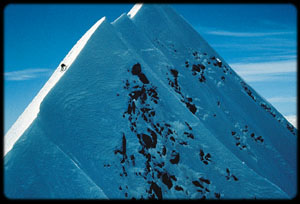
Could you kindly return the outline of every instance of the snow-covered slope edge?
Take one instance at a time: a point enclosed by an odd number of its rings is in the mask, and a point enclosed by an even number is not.
[[[295,195],[296,187],[296,164],[295,138],[261,107],[257,105],[251,96],[256,97],[252,91],[250,96],[226,63],[221,64],[222,59],[176,14],[164,6],[135,6],[130,15],[124,14],[112,23],[104,20],[75,59],[67,75],[63,76],[47,94],[40,105],[40,110],[37,117],[25,131],[5,157],[5,195],[10,198],[92,198],[129,199],[162,198],[215,199],[290,198]],[[285,144],[277,147],[273,144]]]
[[[94,24],[77,42],[62,61],[56,69],[50,78],[28,106],[13,125],[8,131],[4,138],[4,156],[10,151],[15,143],[21,136],[34,120],[37,116],[40,110],[40,105],[44,98],[48,93],[55,85],[65,73],[68,69],[62,73],[60,70],[60,66],[63,62],[69,68],[73,62],[76,58],[91,36],[98,27],[105,19],[105,17],[103,17]]]
[[[297,134],[297,130],[288,125],[289,124],[275,108],[261,97],[233,71],[230,67],[191,27],[174,13],[170,7],[162,5],[158,6],[154,5],[143,5],[139,10],[132,18],[128,15],[135,24],[146,34],[156,47],[162,51],[167,58],[176,63],[168,64],[165,69],[167,70],[168,66],[175,70],[178,75],[176,79],[178,84],[177,91],[185,94],[192,99],[199,111],[195,110],[195,114],[218,138],[221,141],[237,156],[243,161],[247,161],[246,163],[258,173],[268,178],[287,191],[295,190],[296,183],[294,181],[295,172],[289,169],[295,169],[296,154],[295,150],[295,137],[292,136]],[[201,63],[206,71],[200,72],[206,77],[206,81],[199,82],[186,78],[189,76],[183,75],[188,70],[189,64]],[[260,145],[251,141],[254,135],[263,135],[264,139],[264,144]],[[163,76],[167,73],[163,69],[164,65],[154,69],[157,72],[161,71],[160,75]],[[242,135],[243,145],[241,149],[238,148],[241,142],[228,141],[235,139],[239,141]],[[256,132],[248,133],[248,129],[255,128]],[[218,125],[216,128],[215,124],[225,124],[225,121],[231,121],[225,125]],[[270,167],[265,168],[264,164],[270,162]],[[194,43],[190,44],[189,39],[193,39]],[[159,19],[160,23],[155,23],[155,19]],[[194,90],[201,90],[201,92],[194,92]],[[216,62],[210,61],[216,58]],[[285,179],[280,175],[286,175]],[[290,193],[291,197],[296,194]],[[234,138],[235,134],[240,136]],[[186,88],[185,92],[182,88]],[[214,100],[216,104],[214,108]],[[283,124],[283,128],[279,126]],[[200,94],[202,97],[198,98]]]
[[[117,19],[112,23],[120,35],[120,37],[131,50],[135,50],[137,55],[143,59],[140,63],[149,67],[149,69],[145,71],[146,76],[150,78],[149,76],[152,75],[161,82],[162,86],[157,87],[162,87],[168,89],[168,83],[164,82],[163,78],[163,74],[158,71],[164,65],[171,65],[172,63],[159,49],[155,47],[149,39],[136,27],[134,25],[128,17],[130,17],[130,15],[127,16],[123,14]],[[254,171],[256,174],[254,177],[259,180],[264,180],[266,183],[266,185],[271,185],[268,187],[269,189],[272,184],[277,190],[281,189],[269,180],[252,169],[244,162],[242,164],[241,160],[242,166],[247,166],[247,168],[251,169],[250,172]],[[225,148],[224,144],[220,144],[218,140],[217,145],[219,149]],[[198,118],[194,116],[198,124],[199,123],[203,123]],[[210,141],[212,138],[216,136],[209,132],[210,136]],[[210,146],[210,151],[214,151],[214,147]],[[177,98],[179,103],[180,100],[176,97],[176,93],[172,94]],[[201,132],[205,129],[202,125]],[[173,171],[176,171],[176,167],[173,167]],[[220,163],[215,163],[216,166],[220,165]],[[169,90],[171,94],[173,90]],[[233,164],[237,161],[232,161]],[[232,158],[236,156],[231,155]],[[249,173],[244,172],[245,175]],[[236,167],[239,169],[242,167]],[[190,171],[190,176],[192,173]],[[171,112],[168,113],[171,115]],[[213,170],[208,171],[212,172]],[[183,110],[181,113],[183,114]],[[266,189],[263,190],[266,191],[267,187]],[[216,154],[215,152],[212,153]],[[263,191],[262,189],[259,190]]]

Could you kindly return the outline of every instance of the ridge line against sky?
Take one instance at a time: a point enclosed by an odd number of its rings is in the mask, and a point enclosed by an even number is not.
[[[174,10],[188,21],[199,33],[225,60],[235,71],[261,95],[267,99],[273,98],[270,102],[285,116],[296,118],[296,100],[283,100],[283,98],[296,98],[297,27],[296,18],[297,10],[290,4],[240,4],[171,4]],[[99,19],[105,15],[110,23],[123,13],[128,13],[134,4],[50,4],[9,4],[4,11],[4,103],[5,133],[23,111],[46,82],[51,74],[72,47],[89,28]],[[273,100],[278,98],[282,100]]]

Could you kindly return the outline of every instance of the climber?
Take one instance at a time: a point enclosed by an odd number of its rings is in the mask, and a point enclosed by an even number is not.
[[[65,71],[66,70],[66,66],[63,62],[61,65],[61,71]]]

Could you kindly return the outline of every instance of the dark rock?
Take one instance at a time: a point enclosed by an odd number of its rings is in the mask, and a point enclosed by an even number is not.
[[[173,134],[173,132],[169,127],[168,129],[167,136]]]
[[[155,111],[151,111],[150,114],[152,117],[155,116]]]
[[[133,65],[132,70],[133,71],[131,71],[133,75],[137,75],[141,73],[141,66],[138,62],[137,64]]]
[[[162,198],[162,193],[161,189],[156,183],[152,181],[151,183],[150,190],[152,193],[152,189],[156,195],[158,199],[162,199],[163,197]]]
[[[175,181],[177,181],[177,177],[176,179],[175,175],[171,175],[170,178]]]
[[[140,110],[144,113],[146,113],[150,111],[152,109],[148,108],[141,108]]]
[[[143,73],[139,73],[138,76],[141,82],[145,84],[149,84],[149,80],[147,78]]]
[[[201,149],[200,148],[200,153],[199,153],[201,158],[203,158],[204,154],[203,150]]]
[[[172,156],[172,160],[171,158],[170,161],[172,164],[178,164],[180,158],[180,154],[173,150],[171,156]]]
[[[227,168],[226,167],[226,171],[229,175],[230,174],[230,170]]]
[[[160,163],[158,163],[155,165],[161,168],[164,166],[164,162]]]
[[[128,89],[130,85],[127,79],[125,85],[124,89]]]
[[[199,66],[203,71],[205,68],[205,66],[201,64],[198,64],[198,68]]]
[[[220,199],[220,193],[214,193],[214,194],[217,199]]]
[[[178,71],[175,69],[171,69],[171,71],[170,69],[171,73],[175,78],[178,77]]]
[[[171,125],[166,123],[165,124],[166,127],[171,127]]]
[[[148,135],[142,133],[141,135],[137,135],[142,139],[143,143],[141,144],[146,147],[148,149],[153,147],[153,143],[151,137]]]
[[[186,122],[184,123],[188,126],[189,130],[192,130],[191,126]]]
[[[152,147],[155,148],[157,143],[157,135],[154,131],[149,128],[146,130],[151,134],[152,140]]]
[[[200,179],[199,177],[199,180],[207,184],[210,184],[210,181],[207,179],[201,177]]]
[[[236,181],[238,181],[238,178],[236,176],[232,175],[233,179]]]
[[[187,142],[183,141],[178,144],[184,145],[187,145]]]
[[[135,159],[134,155],[131,155],[130,158],[132,161],[134,167],[135,165]]]
[[[167,173],[163,173],[162,176],[162,182],[169,188],[167,189],[171,189],[171,188],[173,185],[171,180],[168,174]]]
[[[205,187],[202,185],[197,181],[192,181],[193,184],[198,187],[203,188]]]
[[[163,155],[166,155],[166,147],[164,145],[162,152]]]
[[[132,110],[132,108],[130,104],[128,104],[127,113],[130,114],[131,114]]]
[[[114,152],[115,154],[120,153],[123,157],[121,161],[121,163],[124,163],[127,158],[126,149],[126,138],[124,133],[123,132],[122,143],[122,150],[115,150]]]
[[[192,71],[200,72],[200,67],[196,65],[193,65],[192,67]]]
[[[180,186],[177,185],[173,188],[178,191],[183,191],[183,188]]]
[[[203,75],[201,75],[201,77],[199,79],[200,82],[205,82],[206,80],[205,76]]]
[[[210,153],[208,153],[205,155],[205,159],[209,161],[210,161],[211,156]]]
[[[194,139],[194,135],[191,133],[190,133],[186,136],[192,139]]]
[[[135,111],[136,107],[134,102],[132,102],[132,109],[134,115],[135,113]]]
[[[143,87],[145,86],[143,86],[140,92],[141,93],[140,98],[142,103],[146,103],[144,102],[147,100],[147,96],[146,89]]]
[[[132,98],[130,99],[134,99],[137,100],[141,94],[141,92],[139,91],[134,91],[129,94],[129,96]]]
[[[159,99],[158,95],[155,89],[156,88],[149,88],[147,91],[148,95],[152,97],[152,98]]]
[[[195,105],[193,104],[188,103],[190,102],[186,102],[186,105],[189,110],[194,114],[196,113],[197,109]]]

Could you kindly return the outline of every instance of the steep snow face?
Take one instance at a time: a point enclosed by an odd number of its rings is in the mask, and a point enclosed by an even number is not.
[[[103,19],[66,72],[43,99],[38,116],[5,157],[5,194],[11,198],[189,198],[215,199],[230,198],[286,198],[296,196],[296,130],[269,104],[241,79],[207,43],[179,16],[167,5],[144,5],[137,5],[127,14],[122,15],[111,24]]]
[[[161,5],[154,7],[143,6],[140,11],[132,20],[138,28],[143,28],[143,30],[155,47],[151,50],[159,49],[170,61],[158,61],[161,57],[155,60],[150,58],[148,62],[152,64],[156,62],[156,66],[152,65],[152,69],[159,73],[160,79],[165,79],[165,83],[170,85],[175,91],[180,99],[190,111],[194,113],[206,127],[210,129],[219,140],[238,157],[256,171],[282,187],[292,191],[296,189],[296,182],[292,179],[295,175],[291,169],[296,169],[296,156],[295,139],[296,130],[268,103],[264,100],[232,70],[229,66],[203,39],[189,36],[196,35],[187,24],[172,11],[169,7]],[[132,34],[124,34],[122,37],[135,39],[135,43],[138,38]],[[155,25],[155,18],[159,19],[161,24]],[[282,179],[281,174],[285,174],[290,179]],[[270,166],[265,168],[265,164],[271,162]],[[149,22],[150,26],[145,26],[144,22]],[[189,39],[193,39],[193,43],[187,43]],[[159,30],[155,33],[155,27]],[[286,145],[282,145],[282,139]],[[179,37],[174,35],[180,33]],[[139,50],[137,45],[135,50]],[[191,81],[197,81],[192,84]],[[295,147],[290,149],[286,147]],[[272,143],[271,147],[268,143]],[[131,31],[135,29],[130,28]],[[271,166],[275,168],[268,168]]]
[[[4,138],[4,156],[11,150],[16,141],[17,141],[38,115],[40,109],[40,105],[44,98],[60,79],[66,71],[61,72],[61,64],[65,64],[69,68],[78,55],[89,39],[90,37],[100,24],[104,21],[105,17],[103,17],[90,28],[80,39],[73,47],[67,55],[62,61],[56,69],[50,78],[47,82],[20,116],[7,133]]]
[[[142,6],[144,4],[138,3],[136,4],[135,4],[133,8],[129,11],[127,15],[131,18],[133,18]]]

